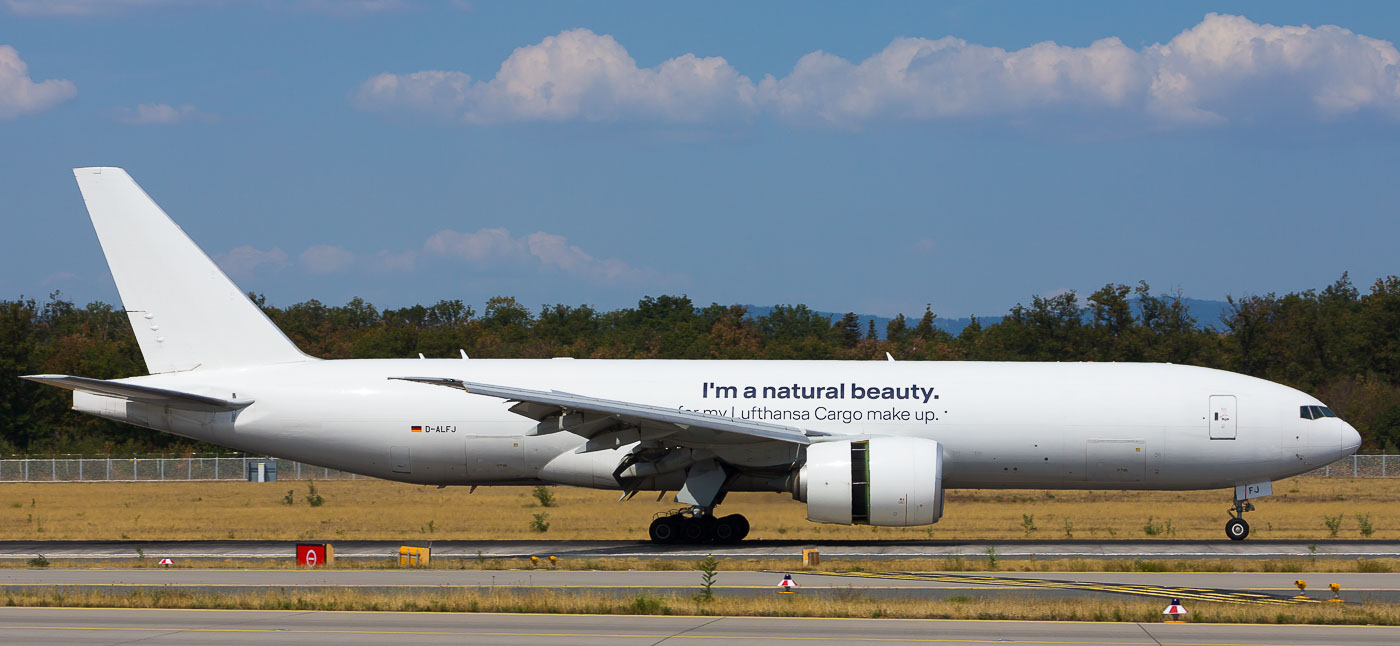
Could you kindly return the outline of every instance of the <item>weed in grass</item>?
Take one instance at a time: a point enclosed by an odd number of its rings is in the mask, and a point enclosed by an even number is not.
[[[1359,531],[1363,537],[1371,537],[1375,531],[1369,513],[1362,514],[1357,514],[1353,515],[1358,524]]]
[[[1391,565],[1384,561],[1373,559],[1358,558],[1355,565],[1356,572],[1361,573],[1389,573],[1393,571]]]
[[[41,553],[34,558],[30,559],[27,562],[30,567],[41,568],[49,567],[50,563]]]
[[[1022,514],[1021,526],[1026,536],[1028,536],[1033,532],[1038,531],[1034,522],[1034,515]]]
[[[989,547],[986,548],[985,552],[987,556],[988,570],[998,570],[998,556],[994,547]]]
[[[1068,518],[1064,518],[1064,534],[1067,539],[1072,539],[1073,537],[1074,523]]]
[[[319,492],[314,481],[308,481],[308,492],[305,498],[309,506],[314,507],[320,507],[325,503],[325,499]]]
[[[550,529],[550,524],[547,520],[549,516],[548,512],[533,513],[533,518],[530,523],[530,529],[535,532],[542,533],[546,532]]]
[[[289,506],[294,504],[294,489],[289,489],[286,494],[282,497],[281,501],[283,505]]]
[[[13,508],[22,508],[23,506],[21,502],[15,502],[11,504],[12,509]]]
[[[425,526],[426,533],[432,534],[435,530],[435,520],[428,520]]]
[[[532,490],[532,495],[541,507],[554,507],[556,504],[556,499],[552,489],[546,486],[535,486]]]
[[[1324,524],[1328,531],[1330,538],[1337,538],[1342,522],[1343,515],[1339,515],[1333,516],[1323,515]]]

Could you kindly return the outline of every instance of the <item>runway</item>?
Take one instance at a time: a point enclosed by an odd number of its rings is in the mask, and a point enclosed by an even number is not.
[[[938,600],[956,596],[986,598],[1120,598],[1125,596],[1233,603],[1285,605],[1305,602],[1290,598],[1299,593],[1292,583],[1301,576],[1309,581],[1309,595],[1314,601],[1333,597],[1326,585],[1339,583],[1344,601],[1400,601],[1400,574],[1194,573],[796,573],[792,573],[802,595],[847,596],[856,592],[866,597]],[[697,571],[602,571],[391,569],[242,570],[238,569],[17,569],[0,569],[0,590],[48,589],[126,591],[150,589],[229,593],[280,590],[356,589],[373,591],[436,592],[455,590],[572,590],[626,596],[645,593],[691,595],[701,582]],[[773,596],[783,572],[719,571],[714,589],[716,594],[730,596]]]
[[[1298,646],[1302,645],[1379,646],[1400,642],[1400,628],[1389,627],[1115,623],[854,619],[537,615],[422,613],[23,608],[0,608],[0,629],[6,644],[80,644],[85,646],[139,642],[150,644],[245,644],[292,643],[306,646],[396,643],[403,645],[464,643],[526,645],[567,642],[574,646],[649,645],[663,643],[733,644],[744,643],[786,644],[847,643],[978,645],[991,643],[1064,645],[1079,644],[1137,646]]]
[[[435,559],[490,558],[508,559],[550,555],[571,558],[693,559],[711,555],[721,558],[799,557],[803,548],[815,547],[827,558],[893,559],[898,558],[987,558],[989,549],[1000,559],[1096,558],[1192,559],[1203,558],[1400,558],[1400,541],[1231,541],[1223,539],[1216,541],[1135,540],[1111,541],[808,541],[755,540],[727,546],[664,546],[642,541],[533,541],[511,540],[487,541],[350,541],[322,540],[334,544],[337,558],[390,558],[402,544],[432,547]],[[0,559],[29,559],[41,554],[50,559],[129,559],[144,555],[150,557],[240,559],[291,558],[295,541],[220,541],[0,541]]]

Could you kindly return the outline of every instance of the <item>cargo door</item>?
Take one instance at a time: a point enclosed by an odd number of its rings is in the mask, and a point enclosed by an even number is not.
[[[1231,440],[1236,439],[1237,433],[1236,404],[1236,397],[1228,395],[1214,395],[1209,398],[1208,420],[1209,424],[1209,437],[1213,440]]]
[[[466,459],[468,479],[473,482],[484,482],[517,479],[525,476],[526,471],[521,443],[522,438],[518,436],[468,436],[466,440]]]
[[[1087,441],[1086,456],[1086,471],[1091,482],[1136,482],[1144,480],[1146,459],[1145,441],[1140,439],[1091,439]]]

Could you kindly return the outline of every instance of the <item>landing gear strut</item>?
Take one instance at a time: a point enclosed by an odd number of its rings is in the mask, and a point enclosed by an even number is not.
[[[649,537],[656,544],[729,544],[739,542],[749,533],[749,522],[739,513],[717,518],[704,510],[696,509],[687,509],[655,517],[649,528]]]
[[[1252,503],[1244,500],[1235,500],[1233,508],[1230,511],[1232,518],[1226,523],[1226,534],[1229,539],[1238,541],[1243,540],[1247,537],[1250,531],[1249,525],[1243,518],[1244,511],[1252,511],[1255,509]]]

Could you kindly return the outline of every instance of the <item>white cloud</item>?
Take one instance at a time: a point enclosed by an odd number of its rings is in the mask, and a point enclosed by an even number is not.
[[[224,253],[215,256],[215,261],[224,271],[234,276],[249,276],[261,269],[279,269],[288,265],[288,255],[278,247],[267,250],[261,250],[251,246],[241,246]]]
[[[0,45],[0,120],[11,119],[27,113],[40,111],[72,98],[76,95],[76,86],[70,81],[53,79],[35,83],[29,75],[27,65],[12,46]]]
[[[314,274],[325,275],[343,273],[349,270],[356,260],[355,254],[341,247],[330,245],[317,245],[307,249],[299,255],[299,260],[303,267]]]
[[[764,76],[757,84],[720,58],[687,54],[641,69],[615,39],[583,29],[569,30],[512,52],[491,80],[475,80],[461,71],[442,70],[378,75],[363,82],[352,99],[362,110],[426,112],[478,124],[518,121],[647,121],[677,123],[745,122],[765,112],[792,124],[855,127],[877,122],[991,118],[1022,122],[1034,117],[1095,119],[1108,114],[1153,127],[1336,119],[1363,112],[1400,119],[1400,53],[1393,44],[1334,26],[1278,26],[1255,23],[1241,16],[1208,14],[1201,22],[1164,43],[1133,50],[1113,36],[1080,48],[1047,41],[1014,51],[951,38],[899,38],[865,60],[854,62],[819,50],[802,57],[785,77]]]
[[[122,107],[114,108],[109,111],[109,117],[117,122],[132,125],[168,125],[186,122],[217,123],[218,115],[203,112],[188,103],[177,107],[166,104],[140,104],[134,108]]]
[[[629,119],[695,123],[720,119],[749,118],[757,114],[756,85],[721,58],[684,54],[653,67],[639,68],[626,49],[610,36],[596,34],[586,29],[572,29],[544,39],[540,43],[515,50],[503,63],[493,80],[473,81],[468,74],[455,71],[425,71],[408,74],[380,74],[365,81],[353,97],[357,107],[374,111],[398,109],[445,114],[473,123],[492,123],[514,121],[578,121],[603,122]]]
[[[611,284],[645,281],[652,272],[635,268],[616,258],[600,259],[585,252],[562,236],[539,231],[517,239],[505,228],[490,228],[471,233],[461,233],[451,230],[440,231],[429,237],[424,246],[426,252],[463,259],[478,264],[509,262],[537,263],[541,267],[560,271],[591,282]]]

